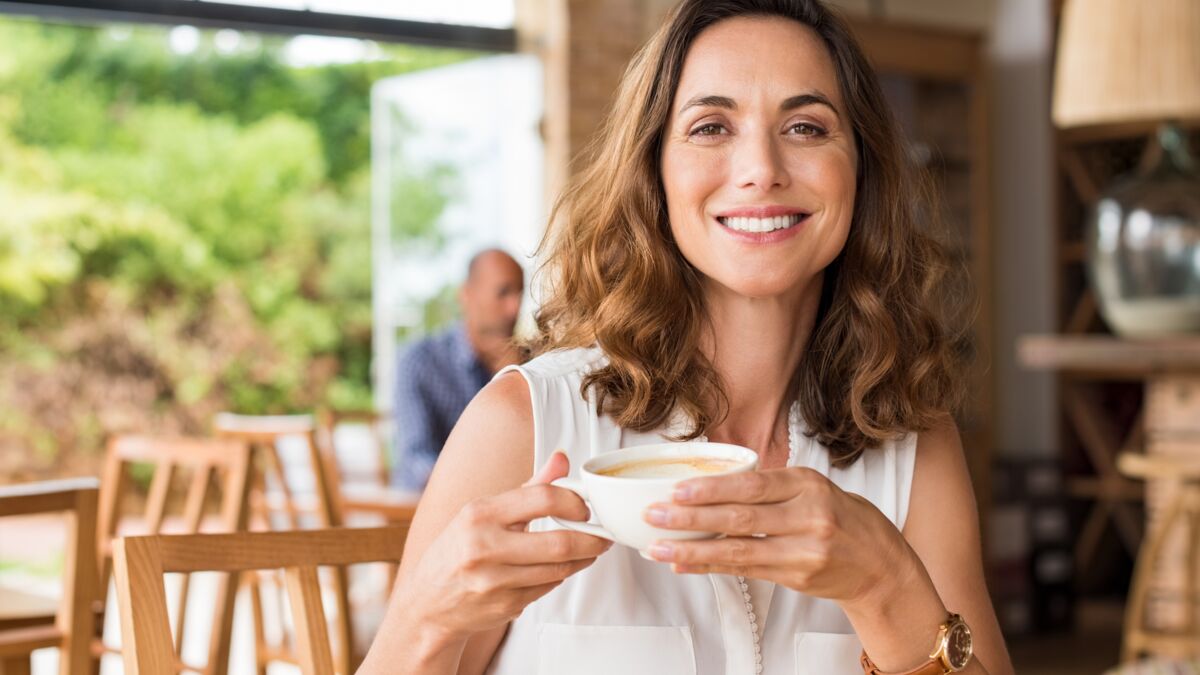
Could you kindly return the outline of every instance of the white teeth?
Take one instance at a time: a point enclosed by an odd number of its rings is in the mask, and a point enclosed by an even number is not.
[[[768,218],[724,217],[717,219],[731,229],[747,232],[758,233],[768,232],[789,227],[799,222],[805,217],[801,214],[794,214]]]

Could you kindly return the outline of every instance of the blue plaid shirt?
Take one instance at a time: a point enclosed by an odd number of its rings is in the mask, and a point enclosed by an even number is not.
[[[394,485],[411,490],[423,490],[439,454],[457,420],[470,401],[491,378],[491,374],[479,360],[469,342],[463,325],[459,323],[440,333],[418,340],[410,345],[398,361],[394,405],[394,427],[395,439],[392,481]]]

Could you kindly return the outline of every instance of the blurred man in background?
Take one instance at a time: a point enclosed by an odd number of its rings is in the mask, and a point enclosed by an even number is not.
[[[519,353],[512,340],[524,289],[523,269],[511,256],[499,249],[489,249],[476,254],[469,263],[467,278],[458,295],[464,319],[441,332],[412,343],[398,361],[394,412],[395,433],[393,485],[412,490],[423,489],[448,435],[470,400],[502,367],[519,362]]]

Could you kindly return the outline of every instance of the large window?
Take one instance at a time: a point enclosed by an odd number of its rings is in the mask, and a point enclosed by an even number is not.
[[[541,71],[536,58],[505,54],[390,78],[376,84],[373,94],[374,202],[373,206],[375,403],[386,410],[391,404],[396,347],[417,334],[446,323],[456,314],[455,290],[462,281],[471,255],[486,247],[501,247],[515,256],[529,274],[544,220],[542,152],[538,126],[541,116]],[[528,321],[530,301],[523,303]]]
[[[342,14],[351,14],[374,17],[501,28],[513,28],[515,8],[512,0],[455,0],[451,2],[432,2],[425,0],[192,0],[199,2],[212,2]]]
[[[466,259],[477,246],[502,245],[518,255],[530,251],[541,223],[541,174],[536,125],[541,105],[535,64],[515,55],[356,40],[189,27],[0,17],[0,399],[0,466],[11,481],[94,471],[105,434],[122,429],[207,434],[216,411],[301,412],[323,405],[360,407],[387,402],[372,399],[372,349],[393,354],[395,341],[454,317],[446,290],[460,279]],[[381,133],[376,202],[389,204],[375,231],[388,233],[381,249],[372,251],[372,129]],[[375,368],[377,378],[389,378],[386,365]]]

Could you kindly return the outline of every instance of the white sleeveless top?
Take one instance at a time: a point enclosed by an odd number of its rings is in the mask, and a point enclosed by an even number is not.
[[[615,545],[588,567],[527,607],[512,623],[487,673],[494,675],[842,675],[861,675],[861,646],[846,616],[834,602],[808,596],[770,582],[720,575],[676,575],[668,564],[646,560],[631,548]],[[643,433],[620,428],[579,393],[583,375],[606,362],[600,349],[551,351],[523,365],[504,369],[520,371],[530,387],[534,427],[535,472],[557,448],[569,454],[572,475],[577,477],[580,465],[595,455],[624,447],[661,442],[678,427]],[[867,452],[849,468],[832,468],[827,449],[807,436],[799,415],[792,415],[792,453],[788,465],[810,467],[829,477],[840,488],[867,498],[901,529],[906,515],[915,460],[915,433]],[[531,522],[530,531],[544,531],[559,527],[546,518]]]

